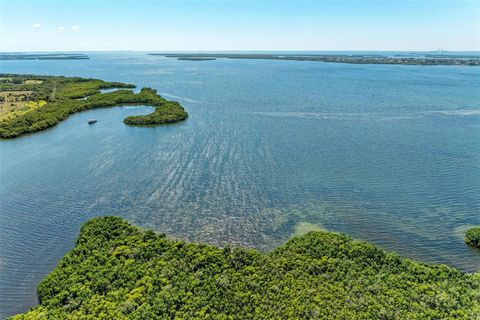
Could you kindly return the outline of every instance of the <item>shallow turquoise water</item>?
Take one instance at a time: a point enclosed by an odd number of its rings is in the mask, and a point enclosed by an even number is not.
[[[470,272],[480,270],[480,251],[468,248],[463,242],[463,232],[468,226],[480,224],[480,68],[329,64],[313,62],[254,60],[180,61],[136,53],[90,53],[91,60],[65,61],[1,61],[1,72],[80,76],[127,82],[155,88],[167,98],[179,100],[190,113],[189,119],[181,124],[151,128],[126,127],[122,121],[125,116],[149,111],[147,107],[102,109],[76,114],[52,129],[12,140],[0,140],[0,295],[1,317],[23,311],[36,302],[35,287],[73,245],[81,224],[95,215],[119,214],[137,224],[189,240],[218,244],[235,243],[268,250],[290,238],[299,222],[308,222],[333,231],[345,232],[415,260],[448,264]],[[99,122],[91,127],[85,122],[95,117]]]

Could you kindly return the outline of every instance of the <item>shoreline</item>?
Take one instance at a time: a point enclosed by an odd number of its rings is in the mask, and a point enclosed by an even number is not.
[[[329,63],[360,64],[376,64],[399,65],[415,65],[436,66],[440,65],[459,66],[480,66],[480,57],[470,56],[455,56],[428,54],[423,56],[415,57],[400,55],[391,57],[380,55],[327,55],[305,54],[249,54],[245,53],[239,54],[215,53],[200,53],[196,54],[184,53],[148,53],[148,55],[155,56],[161,56],[169,58],[175,58],[178,60],[185,60],[198,61],[222,59],[245,59],[268,60],[306,61],[322,62]]]

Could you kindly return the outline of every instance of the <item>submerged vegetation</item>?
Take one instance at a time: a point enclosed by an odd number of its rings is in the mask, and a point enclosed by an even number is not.
[[[322,232],[312,232],[292,239],[272,252],[265,254],[251,249],[226,247],[222,248],[170,239],[163,235],[137,228],[117,217],[103,217],[90,220],[82,228],[74,249],[63,258],[55,269],[38,287],[39,306],[12,319],[255,319],[475,319],[480,313],[480,274],[466,274],[444,265],[428,265],[414,262],[384,251],[366,242],[356,241],[345,235]]]
[[[66,77],[0,74],[0,138],[12,138],[27,133],[39,131],[52,126],[65,119],[73,113],[94,108],[109,107],[125,105],[151,105],[156,109],[148,115],[127,117],[124,122],[130,125],[149,125],[171,123],[186,119],[187,113],[179,103],[167,100],[158,95],[155,89],[144,88],[137,94],[127,89],[136,87],[134,85],[117,82],[107,82],[95,79],[87,79],[75,77]],[[100,89],[108,89],[115,88],[121,89],[108,93],[101,93]]]
[[[465,238],[465,242],[469,245],[480,249],[480,226],[478,227],[474,227],[467,230]]]

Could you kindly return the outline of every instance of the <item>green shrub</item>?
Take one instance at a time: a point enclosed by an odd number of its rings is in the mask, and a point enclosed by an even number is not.
[[[465,238],[465,242],[469,245],[473,247],[480,248],[480,227],[475,227],[467,230]]]

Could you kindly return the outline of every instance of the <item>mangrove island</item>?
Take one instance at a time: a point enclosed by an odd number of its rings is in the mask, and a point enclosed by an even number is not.
[[[229,246],[222,248],[204,244],[171,239],[165,235],[138,228],[117,217],[102,217],[92,219],[83,225],[73,250],[68,253],[38,287],[39,306],[10,319],[275,319],[475,319],[480,313],[479,289],[480,274],[467,274],[445,265],[432,265],[414,262],[384,251],[366,242],[354,240],[347,235],[314,231],[292,239],[272,252],[264,253],[251,249]]]
[[[0,74],[0,138],[12,138],[28,133],[36,132],[51,127],[76,112],[97,108],[131,105],[148,105],[155,108],[153,112],[147,115],[131,116],[125,118],[124,123],[130,125],[155,125],[173,123],[186,119],[188,114],[178,102],[167,100],[158,95],[156,90],[149,88],[142,88],[140,92],[135,94],[131,89],[136,87],[134,85],[117,82],[108,82],[96,79],[88,79],[76,77],[48,76],[5,74]],[[120,89],[112,92],[102,93],[101,89]]]

